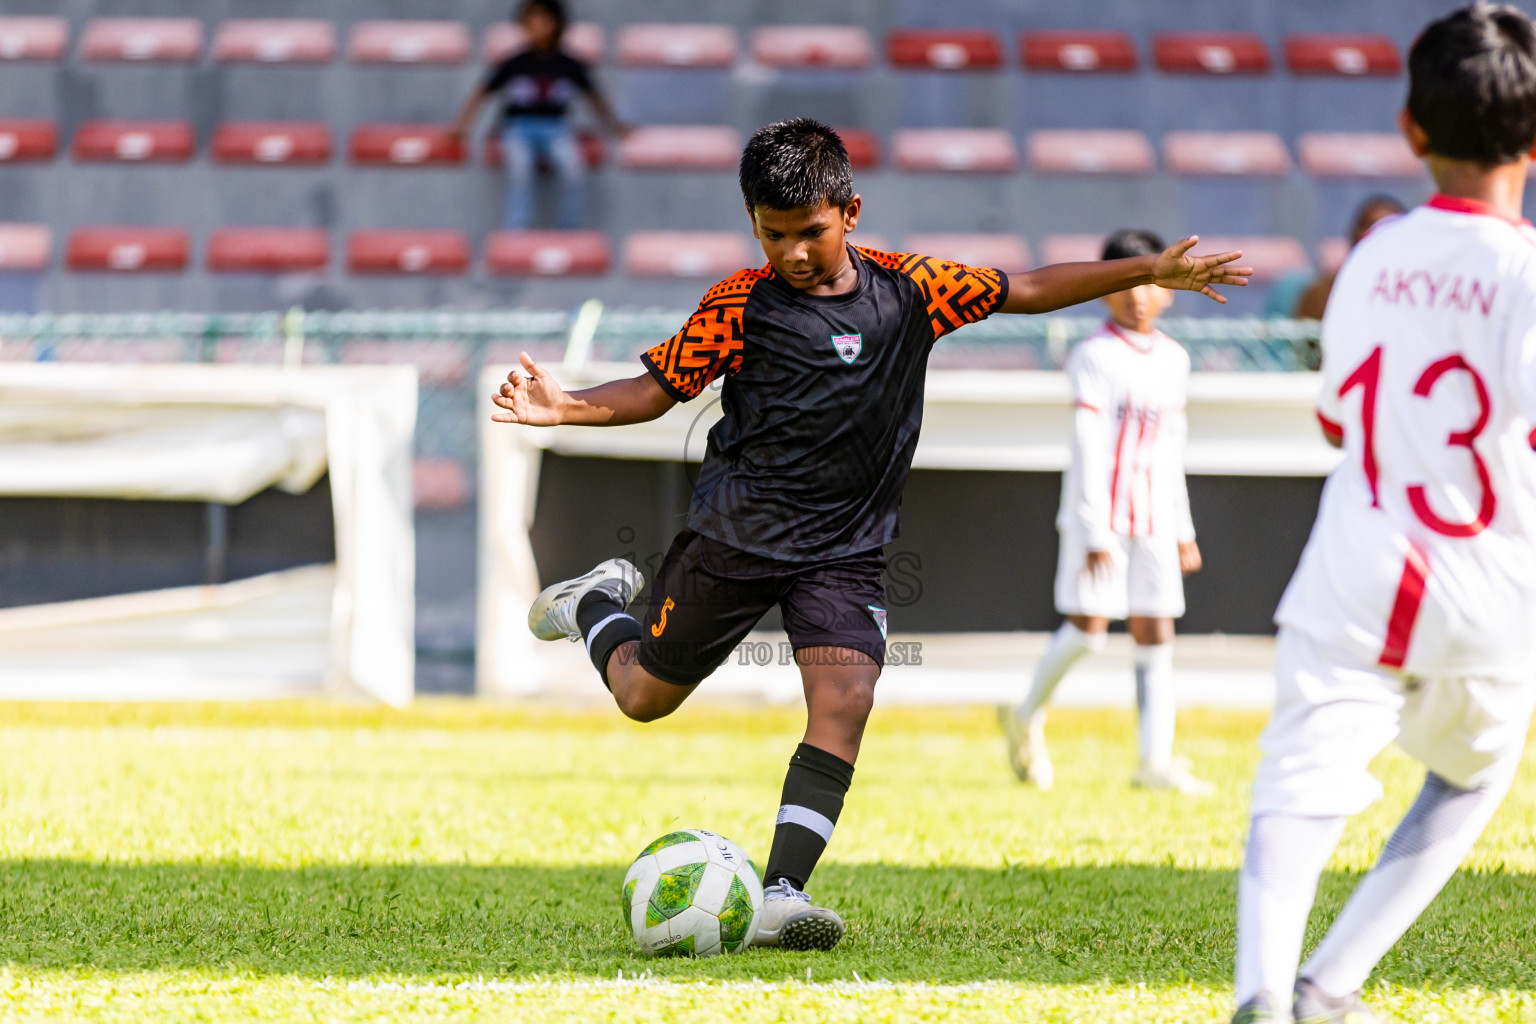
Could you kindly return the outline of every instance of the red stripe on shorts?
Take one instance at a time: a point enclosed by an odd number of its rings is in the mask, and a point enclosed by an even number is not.
[[[1404,567],[1389,621],[1386,639],[1378,662],[1384,667],[1398,669],[1404,665],[1413,630],[1421,605],[1429,572],[1428,555],[1410,540]]]

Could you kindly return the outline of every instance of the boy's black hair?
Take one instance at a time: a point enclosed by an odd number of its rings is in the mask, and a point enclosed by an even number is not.
[[[1464,7],[1429,25],[1414,43],[1409,56],[1408,113],[1427,135],[1430,152],[1440,156],[1490,166],[1511,162],[1530,152],[1536,141],[1536,28],[1525,14],[1511,6],[1480,2]]]
[[[1105,240],[1101,256],[1104,261],[1139,256],[1160,254],[1166,247],[1159,236],[1149,231],[1140,229],[1123,229],[1113,233]]]
[[[797,118],[768,125],[755,131],[744,148],[739,167],[739,182],[746,204],[751,208],[786,210],[815,206],[824,200],[835,207],[845,207],[853,197],[852,171],[846,148],[837,133],[825,124],[809,118]]]
[[[511,19],[515,22],[519,22],[527,11],[535,9],[543,11],[555,20],[557,24],[557,39],[563,36],[568,24],[568,17],[563,0],[523,0],[514,11]]]

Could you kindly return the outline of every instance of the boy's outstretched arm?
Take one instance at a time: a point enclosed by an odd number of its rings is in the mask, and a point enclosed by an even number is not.
[[[1213,289],[1214,285],[1246,286],[1251,268],[1228,266],[1243,255],[1239,250],[1210,256],[1194,257],[1186,255],[1198,241],[1198,236],[1190,236],[1176,243],[1157,256],[1144,256],[1125,259],[1051,265],[1026,273],[1009,276],[1009,292],[999,311],[1007,313],[1043,313],[1084,302],[1141,285],[1152,284],[1171,289],[1197,291],[1218,302],[1225,303],[1226,299]]]
[[[519,357],[526,374],[514,370],[492,399],[503,411],[492,414],[493,421],[538,426],[568,425],[616,426],[655,420],[676,403],[647,372],[630,379],[613,381],[575,392],[567,392],[524,351]]]

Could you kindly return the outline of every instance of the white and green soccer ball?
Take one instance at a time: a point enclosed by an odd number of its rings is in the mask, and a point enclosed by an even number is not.
[[[622,884],[623,915],[641,949],[648,955],[680,955],[703,956],[742,951],[749,946],[756,933],[764,894],[754,865],[734,842],[701,828],[670,832],[648,845],[632,864]]]

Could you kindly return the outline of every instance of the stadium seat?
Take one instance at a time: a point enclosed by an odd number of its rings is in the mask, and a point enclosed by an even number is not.
[[[352,163],[366,165],[411,166],[433,164],[458,164],[463,162],[465,154],[463,144],[452,137],[445,126],[417,124],[365,124],[354,127],[349,143],[349,157]]]
[[[743,141],[737,129],[727,126],[679,125],[639,126],[620,142],[618,152],[620,165],[629,169],[736,169],[740,159]]]
[[[39,272],[47,269],[51,258],[52,246],[52,230],[47,224],[33,223],[0,223],[0,272]]]
[[[627,25],[620,29],[616,43],[616,57],[619,64],[629,67],[662,67],[695,68],[730,67],[735,61],[738,49],[738,38],[735,28],[722,24],[637,23]]]
[[[203,42],[202,22],[195,18],[151,17],[147,18],[93,18],[86,23],[80,42],[79,55],[85,61],[135,61],[190,62],[200,58]]]
[[[463,63],[470,53],[470,37],[464,25],[458,21],[404,20],[374,20],[356,22],[350,32],[348,50],[350,61],[361,63],[456,64]]]
[[[1292,164],[1284,142],[1273,132],[1247,131],[1217,132],[1193,131],[1169,132],[1163,139],[1163,156],[1168,169],[1176,174],[1187,175],[1244,176],[1274,176],[1288,173]]]
[[[191,123],[182,121],[136,121],[98,120],[83,122],[79,127],[73,140],[72,155],[76,161],[105,162],[183,162],[191,159],[195,149],[195,140]]]
[[[1031,263],[1028,247],[1023,238],[1010,234],[969,233],[910,234],[905,240],[902,250],[927,255],[971,266],[996,268],[1006,273],[1021,273],[1030,269]]]
[[[1309,174],[1320,177],[1380,177],[1415,178],[1424,174],[1424,165],[1413,153],[1404,139],[1396,133],[1371,133],[1318,132],[1302,134],[1298,140],[1298,152],[1303,169]]]
[[[34,17],[13,16],[0,18],[0,60],[24,60],[57,61],[63,57],[67,47],[69,28],[67,19],[60,17]]]
[[[589,169],[601,166],[607,158],[607,144],[603,136],[595,131],[584,127],[575,127],[574,132],[578,146],[585,164]],[[498,136],[493,135],[486,139],[484,147],[484,166],[500,169],[503,165],[503,158],[501,140]]]
[[[950,71],[997,69],[1003,65],[1002,42],[993,31],[982,29],[897,29],[887,34],[888,61],[895,67]]]
[[[1042,265],[1076,262],[1088,262],[1101,260],[1105,236],[1098,234],[1068,234],[1048,236],[1041,243],[1041,255]]]
[[[217,127],[211,141],[212,158],[217,163],[300,164],[327,163],[331,154],[331,136],[329,126],[322,122],[230,122]]]
[[[751,56],[759,63],[773,67],[818,67],[856,69],[868,67],[872,59],[873,47],[869,33],[859,25],[784,25],[759,27],[753,30],[751,41]]]
[[[469,363],[467,350],[460,342],[452,340],[411,341],[391,339],[387,340],[356,340],[345,343],[339,359],[344,364],[359,364],[412,365],[417,368],[423,385],[442,387],[459,385],[467,378]]]
[[[74,229],[68,240],[66,250],[66,266],[73,271],[153,272],[182,271],[187,265],[190,245],[186,232],[179,228],[112,226],[108,227],[85,227]]]
[[[329,236],[325,230],[309,228],[220,228],[210,234],[205,261],[209,270],[219,272],[256,272],[277,273],[322,269],[329,263]]]
[[[573,22],[568,26],[562,41],[562,49],[587,63],[599,63],[606,53],[606,39],[602,27],[592,22]],[[482,59],[488,63],[495,63],[526,47],[526,36],[520,25],[507,21],[492,24],[486,31],[482,43]]]
[[[1139,62],[1135,45],[1130,36],[1122,32],[1106,31],[1044,31],[1021,33],[1019,40],[1021,60],[1028,70],[1050,72],[1129,72],[1138,69]]]
[[[1218,74],[1267,74],[1271,67],[1269,53],[1262,38],[1254,33],[1181,32],[1155,34],[1152,43],[1154,64],[1161,71],[1172,73]]]
[[[1028,164],[1033,170],[1043,173],[1090,174],[1151,174],[1155,168],[1155,156],[1151,142],[1140,131],[1100,130],[1040,130],[1029,133],[1026,142]]]
[[[1015,170],[1018,161],[1016,146],[1010,133],[1000,129],[901,129],[894,134],[892,147],[897,165],[907,171],[990,172],[1006,173]]]
[[[347,266],[350,271],[361,273],[404,273],[461,274],[470,264],[470,249],[467,237],[461,232],[450,230],[428,230],[377,229],[354,231],[347,242]]]
[[[421,457],[413,460],[412,469],[414,504],[417,509],[436,510],[449,510],[462,507],[468,503],[470,495],[470,476],[463,462],[457,459],[442,457]]]
[[[630,234],[625,240],[623,258],[625,273],[637,277],[722,278],[741,269],[761,263],[760,254],[754,254],[747,236],[731,232],[640,231]]]
[[[1351,248],[1348,239],[1341,237],[1330,237],[1322,240],[1318,243],[1316,251],[1318,265],[1320,270],[1326,273],[1337,273]]]
[[[1394,76],[1402,71],[1402,60],[1396,45],[1389,37],[1376,35],[1295,34],[1284,39],[1284,54],[1287,67],[1294,74],[1303,75]]]
[[[487,269],[491,274],[517,276],[564,276],[597,275],[607,273],[611,258],[609,241],[602,232],[578,230],[556,231],[529,231],[503,230],[490,233],[485,244],[485,261]]]
[[[878,167],[881,161],[881,156],[879,142],[874,133],[865,129],[853,128],[836,128],[837,133],[842,140],[847,151],[851,166],[856,169],[872,169]]]
[[[334,24],[324,19],[234,19],[223,22],[216,31],[213,47],[215,59],[222,62],[327,63],[333,59],[336,51],[337,36]]]
[[[1203,235],[1193,252],[1198,255],[1207,255],[1233,250],[1242,250],[1243,256],[1239,262],[1254,269],[1253,280],[1258,283],[1268,283],[1295,272],[1309,270],[1311,265],[1304,247],[1297,239],[1286,236],[1235,236]]]
[[[57,148],[57,133],[54,124],[49,120],[0,120],[0,162],[37,161],[53,159]]]

